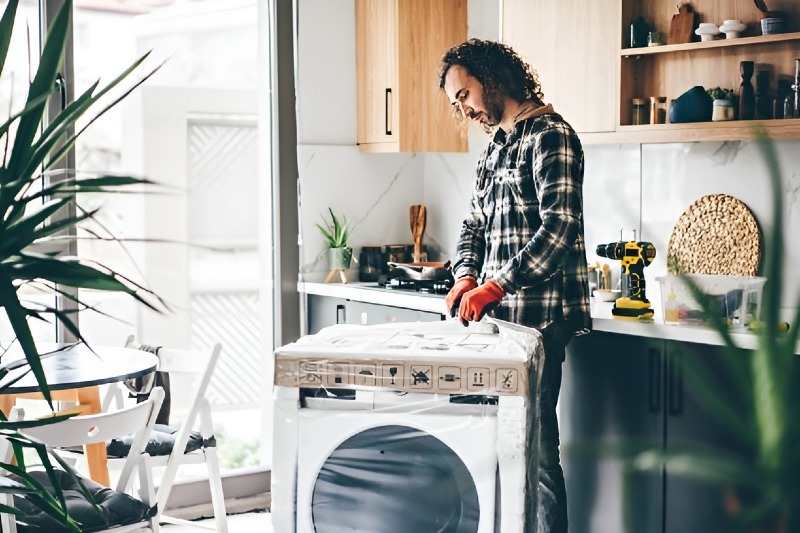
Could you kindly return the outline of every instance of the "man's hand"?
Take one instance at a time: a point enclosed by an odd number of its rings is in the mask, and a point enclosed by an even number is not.
[[[466,277],[459,278],[449,292],[445,301],[449,315],[454,318],[458,312],[461,299],[464,294],[478,287],[477,281],[473,277],[465,276]]]
[[[467,321],[478,321],[502,299],[506,293],[498,284],[490,279],[480,286],[464,294],[461,300],[459,311],[459,319],[463,325],[467,325]]]

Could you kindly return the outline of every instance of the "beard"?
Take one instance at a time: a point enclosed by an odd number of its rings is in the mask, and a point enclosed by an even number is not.
[[[483,95],[484,105],[486,112],[479,115],[476,119],[487,133],[492,130],[499,124],[502,119],[504,111],[504,104],[499,92],[491,90],[485,90]]]

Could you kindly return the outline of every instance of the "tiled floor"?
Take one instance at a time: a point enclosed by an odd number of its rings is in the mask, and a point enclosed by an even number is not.
[[[273,531],[270,518],[270,514],[266,512],[253,512],[228,516],[229,533],[272,533]],[[194,522],[189,526],[164,524],[161,529],[166,533],[207,533],[215,528],[213,519],[207,519]]]

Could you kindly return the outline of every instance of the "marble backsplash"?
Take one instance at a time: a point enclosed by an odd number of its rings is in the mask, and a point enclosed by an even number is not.
[[[452,258],[462,219],[468,208],[475,164],[486,142],[485,136],[477,130],[470,133],[470,152],[465,154],[361,154],[356,146],[300,145],[298,151],[300,173],[302,274],[309,280],[317,279],[327,272],[321,237],[315,226],[329,205],[338,213],[346,214],[352,225],[351,242],[356,249],[364,245],[411,242],[407,211],[411,204],[426,203],[428,220],[424,241],[433,261]],[[619,240],[621,229],[624,239],[632,238],[635,229],[637,238],[652,241],[660,253],[646,272],[651,297],[656,304],[659,297],[655,278],[666,273],[665,251],[673,225],[688,206],[703,195],[721,193],[732,195],[747,204],[764,230],[770,230],[772,205],[765,165],[754,142],[709,142],[642,145],[637,144],[592,146],[585,147],[586,166],[584,190],[585,233],[589,263],[607,261],[593,254],[597,244]],[[795,237],[800,225],[800,141],[777,141],[775,145],[783,174],[786,284],[783,307],[793,307],[800,292],[800,280],[793,265],[800,264],[800,241]]]

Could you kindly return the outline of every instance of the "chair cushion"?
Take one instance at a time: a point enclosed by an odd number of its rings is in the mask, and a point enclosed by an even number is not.
[[[160,424],[155,424],[145,450],[151,456],[161,456],[171,454],[177,435],[178,429],[168,426]],[[133,435],[129,435],[118,439],[112,439],[107,445],[107,455],[114,457],[125,457],[127,456],[133,441]],[[184,453],[189,453],[199,449],[204,446],[214,446],[213,438],[208,441],[204,443],[200,432],[194,431],[190,433]]]
[[[82,493],[76,481],[68,473],[58,470],[54,472],[57,484],[62,490],[67,506],[67,512],[72,519],[82,524],[81,530],[85,532],[102,531],[110,527],[134,524],[148,519],[156,515],[156,506],[150,507],[144,503],[126,494],[117,492],[86,478],[81,478],[87,490],[92,496],[102,512],[102,517]],[[25,497],[14,495],[14,505],[26,515],[17,517],[17,529],[21,533],[68,531],[50,516],[42,511]],[[45,471],[28,472],[51,493],[56,494],[52,484]]]

